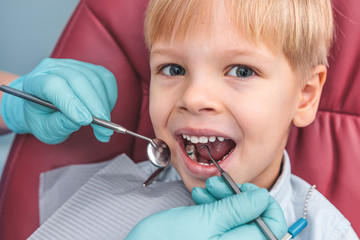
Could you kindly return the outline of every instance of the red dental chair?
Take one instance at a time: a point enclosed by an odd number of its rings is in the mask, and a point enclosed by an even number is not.
[[[293,172],[317,187],[351,222],[354,229],[360,236],[360,178],[358,174],[360,170],[360,98],[358,94],[360,90],[360,15],[356,13],[360,6],[360,0],[334,0],[336,23],[338,27],[337,40],[331,55],[328,79],[324,89],[318,115],[314,123],[303,129],[293,128],[289,140],[287,148],[292,162]],[[143,36],[143,21],[147,0],[81,0],[51,56],[57,58],[71,58],[105,66],[116,75],[118,83],[119,99],[112,113],[112,120],[131,130],[150,137],[154,136],[148,112],[149,89],[149,76],[148,57]],[[109,143],[101,143],[96,140],[90,127],[84,127],[74,134],[66,142],[56,145],[46,145],[30,135],[17,135],[10,152],[0,183],[0,239],[9,240],[26,239],[39,225],[38,193],[40,173],[66,165],[96,162],[107,160],[121,153],[125,153],[137,162],[146,160],[146,142],[125,135],[115,134]]]

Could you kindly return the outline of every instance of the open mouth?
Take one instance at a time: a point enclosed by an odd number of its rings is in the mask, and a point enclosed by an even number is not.
[[[213,165],[209,154],[205,148],[198,149],[205,145],[208,146],[211,155],[215,161],[219,162],[227,158],[231,152],[232,152],[236,145],[234,141],[228,138],[217,136],[205,137],[207,136],[191,136],[184,134],[182,135],[184,142],[184,147],[185,151],[189,157],[191,159],[195,162],[201,165],[208,166]]]

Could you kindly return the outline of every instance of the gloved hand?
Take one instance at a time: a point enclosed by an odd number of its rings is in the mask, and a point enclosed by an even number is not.
[[[61,142],[67,139],[71,133],[75,132],[82,126],[90,124],[93,116],[107,120],[110,120],[110,113],[115,105],[117,97],[117,87],[114,75],[104,67],[70,59],[53,59],[49,58],[44,60],[30,73],[20,77],[9,84],[9,86],[25,91],[53,104],[61,111],[59,112],[8,94],[3,94],[1,105],[1,113],[4,120],[9,129],[17,133],[31,133],[36,136],[39,140],[49,144],[53,144]],[[103,142],[109,141],[110,137],[113,133],[111,130],[92,124],[93,131],[97,139]]]
[[[243,193],[238,195],[225,194],[223,199],[217,200],[212,196],[213,192],[204,194],[204,191],[200,190],[193,191],[193,195],[197,200],[202,199],[206,199],[207,204],[202,204],[194,206],[177,208],[157,213],[146,218],[139,222],[127,236],[126,240],[139,239],[170,239],[174,240],[181,239],[266,239],[253,221],[256,218],[262,214],[264,220],[279,239],[285,235],[287,228],[282,211],[278,204],[273,200],[266,189],[260,189],[250,184],[246,184],[241,187]],[[216,189],[223,189],[227,187],[224,182],[217,182]],[[221,193],[216,191],[216,195],[222,197]],[[197,192],[201,192],[201,197],[197,196]],[[208,201],[210,197],[215,201]]]
[[[207,179],[206,185],[206,189],[198,187],[192,189],[192,198],[196,204],[207,204],[212,203],[217,201],[234,195],[230,189],[221,177],[212,177]],[[282,210],[280,206],[273,197],[268,194],[269,200],[268,205],[266,209],[261,216],[264,221],[278,239],[282,239],[287,232],[288,227]],[[241,234],[238,232],[233,236],[239,239],[266,239],[261,231],[253,221],[252,223],[245,225],[241,227]],[[257,186],[249,183],[246,183],[242,185],[237,184],[242,192],[253,191],[259,189]],[[242,195],[243,193],[239,194]]]

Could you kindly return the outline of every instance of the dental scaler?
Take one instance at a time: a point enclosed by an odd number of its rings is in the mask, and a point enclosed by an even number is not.
[[[200,147],[196,150],[198,151],[203,148],[207,148],[206,149],[211,160],[215,165],[218,169],[222,178],[228,186],[231,191],[235,194],[240,194],[241,192],[240,188],[239,188],[235,182],[227,172],[223,170],[212,156],[210,152],[209,147],[205,145]],[[278,240],[267,225],[266,224],[261,217],[259,217],[254,220],[256,224],[267,238],[267,239],[272,240]]]

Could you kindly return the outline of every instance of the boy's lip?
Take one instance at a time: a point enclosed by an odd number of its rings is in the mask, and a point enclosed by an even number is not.
[[[183,136],[183,134],[192,136],[196,136],[201,137],[201,136],[210,137],[214,136],[218,137],[222,137],[232,139],[226,134],[215,131],[206,129],[197,129],[188,128],[184,129],[180,129],[174,132],[177,140],[179,154],[183,160],[184,164],[188,171],[197,176],[202,176],[209,177],[219,175],[219,171],[216,166],[212,164],[208,166],[206,165],[202,165],[193,161],[188,155],[185,150]],[[217,162],[224,170],[226,167],[230,162],[231,156],[234,151],[232,151],[224,160]]]

